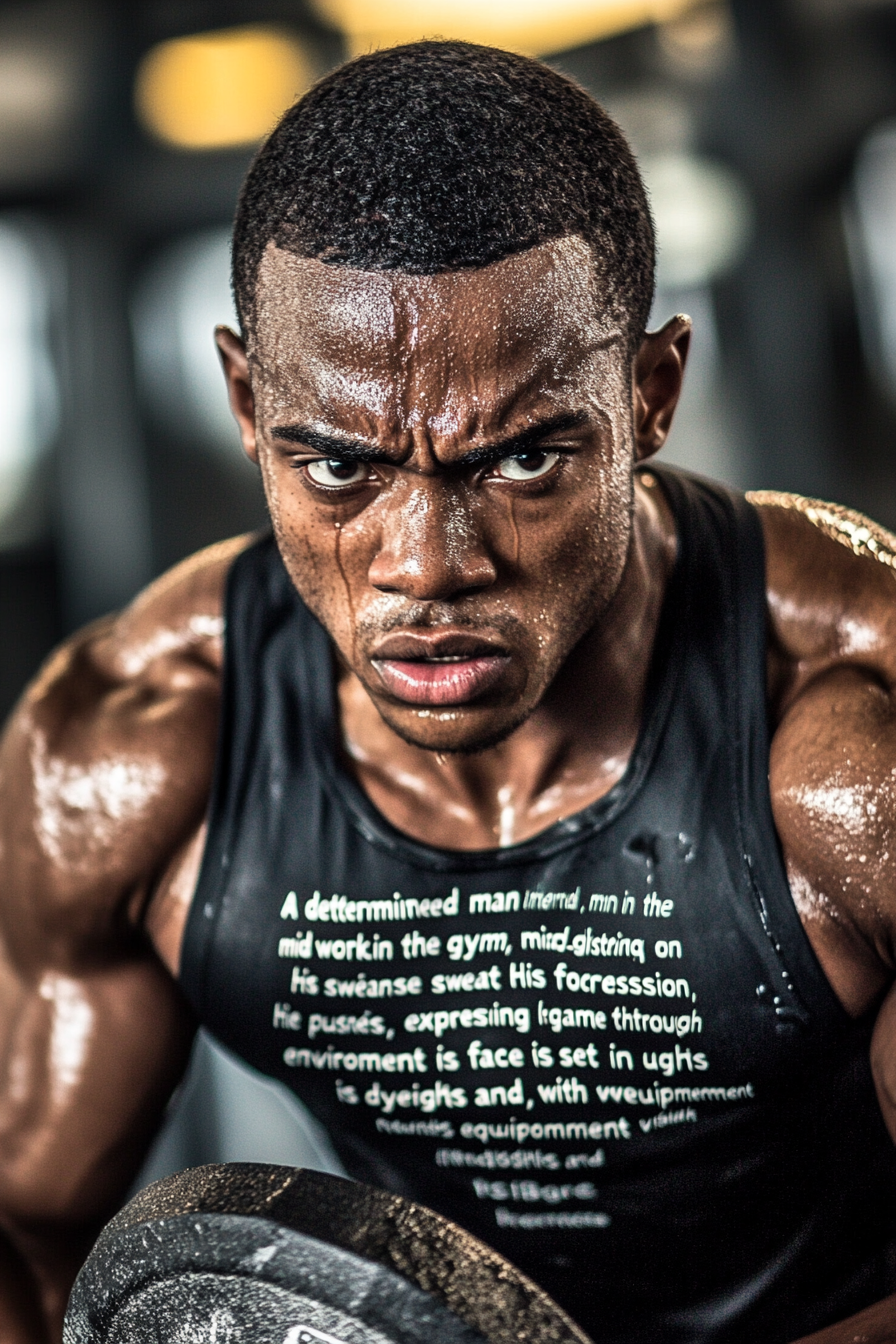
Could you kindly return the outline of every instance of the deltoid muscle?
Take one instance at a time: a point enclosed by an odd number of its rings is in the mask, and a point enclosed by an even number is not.
[[[896,536],[857,512],[841,505],[807,498],[794,494],[771,491],[753,491],[745,496],[751,504],[758,506],[775,506],[796,510],[827,536],[848,548],[856,555],[867,555],[896,570]]]

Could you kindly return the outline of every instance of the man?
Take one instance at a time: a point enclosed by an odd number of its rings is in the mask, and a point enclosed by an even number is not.
[[[235,225],[234,277],[243,335],[217,332],[233,409],[267,492],[274,538],[240,538],[189,559],[114,617],[76,636],[42,671],[9,724],[2,755],[2,1172],[4,1341],[56,1337],[69,1281],[97,1226],[123,1197],[185,1064],[196,1017],[250,1062],[288,1083],[326,1124],[349,1171],[444,1211],[518,1262],[599,1341],[790,1339],[827,1326],[824,1342],[891,1338],[896,1317],[885,1274],[896,1166],[884,1122],[896,1133],[892,983],[896,799],[896,542],[872,524],[838,508],[775,495],[744,500],[671,472],[632,471],[663,445],[679,393],[690,328],[682,316],[646,336],[654,260],[649,211],[634,161],[618,129],[584,92],[538,64],[489,49],[435,42],[374,54],[338,70],[288,112],[250,170]]]

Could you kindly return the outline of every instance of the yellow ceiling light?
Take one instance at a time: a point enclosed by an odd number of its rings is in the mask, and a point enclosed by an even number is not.
[[[280,115],[309,85],[313,74],[301,44],[294,36],[272,27],[248,26],[193,35],[160,43],[146,54],[138,70],[135,91],[137,114],[150,133],[168,144],[184,149],[207,150],[241,146],[257,142],[271,129]]]
[[[696,0],[554,0],[549,5],[542,0],[462,0],[312,0],[320,16],[343,30],[353,54],[428,37],[461,39],[536,54],[558,51],[594,41],[649,23],[676,19],[692,7]]]

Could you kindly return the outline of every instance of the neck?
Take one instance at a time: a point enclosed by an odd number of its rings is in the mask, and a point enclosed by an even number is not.
[[[536,711],[505,741],[478,754],[442,756],[404,742],[383,722],[359,680],[348,673],[339,682],[339,705],[344,745],[350,767],[372,802],[397,828],[418,839],[445,848],[484,849],[518,843],[604,796],[623,775],[635,745],[643,713],[645,689],[663,597],[675,554],[674,522],[660,490],[636,487],[632,541],[622,580],[610,607],[569,656]]]

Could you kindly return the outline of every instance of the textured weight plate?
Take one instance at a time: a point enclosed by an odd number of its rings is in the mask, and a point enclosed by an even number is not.
[[[585,1335],[537,1286],[501,1256],[438,1214],[393,1195],[322,1173],[259,1164],[228,1164],[197,1168],[163,1180],[139,1193],[102,1232],[75,1285],[65,1323],[64,1344],[386,1344],[590,1344]]]

